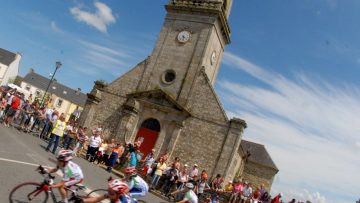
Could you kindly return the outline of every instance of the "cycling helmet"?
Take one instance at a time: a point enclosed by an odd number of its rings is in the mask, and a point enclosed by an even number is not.
[[[185,186],[186,187],[190,189],[194,189],[194,185],[191,183],[186,183]]]
[[[114,179],[108,182],[108,187],[115,191],[116,193],[121,195],[126,193],[126,192],[129,188],[127,184],[119,179]]]
[[[129,175],[136,175],[137,173],[137,171],[135,167],[129,167],[125,169],[125,173]]]
[[[73,156],[72,157],[73,153],[71,150],[60,150],[57,155],[57,157],[56,155],[57,160],[62,161],[68,161],[72,160]]]

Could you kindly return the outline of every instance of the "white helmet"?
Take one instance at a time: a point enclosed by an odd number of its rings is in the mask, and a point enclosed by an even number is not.
[[[189,189],[194,189],[194,185],[191,183],[186,183],[185,186],[186,187]]]
[[[57,155],[57,157],[56,155],[57,160],[62,161],[67,161],[65,162],[72,160],[73,156],[72,157],[73,153],[71,150],[60,150]]]

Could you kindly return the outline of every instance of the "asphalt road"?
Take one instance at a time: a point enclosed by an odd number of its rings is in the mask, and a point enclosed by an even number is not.
[[[40,182],[43,180],[42,176],[35,171],[38,165],[49,166],[56,166],[51,160],[55,159],[54,155],[48,152],[45,152],[46,142],[30,134],[23,133],[12,127],[8,128],[1,124],[0,125],[0,202],[3,203],[9,202],[8,197],[12,188],[21,183],[31,181]],[[106,188],[107,179],[109,178],[110,174],[103,169],[97,166],[92,164],[81,158],[74,158],[74,162],[80,165],[83,171],[85,177],[84,181],[84,185],[90,190],[102,188]],[[145,198],[141,198],[149,203],[163,203],[167,202],[149,193]],[[57,181],[61,177],[57,174]],[[58,192],[55,190],[56,196],[58,196]]]

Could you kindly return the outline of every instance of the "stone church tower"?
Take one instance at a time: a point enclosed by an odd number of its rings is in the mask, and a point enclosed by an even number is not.
[[[228,180],[232,179],[244,163],[242,151],[240,145],[244,128],[246,128],[246,122],[238,118],[229,120],[214,90],[214,86],[225,46],[230,43],[230,31],[228,20],[233,0],[170,0],[166,6],[167,14],[154,50],[150,56],[128,72],[106,86],[100,83],[96,83],[88,98],[85,108],[80,120],[83,125],[91,128],[99,123],[103,125],[108,136],[115,137],[118,141],[125,142],[142,141],[140,149],[146,155],[152,148],[156,148],[156,155],[168,153],[171,161],[174,157],[179,157],[183,163],[193,164],[197,163],[200,169],[206,169],[211,177],[221,173]]]

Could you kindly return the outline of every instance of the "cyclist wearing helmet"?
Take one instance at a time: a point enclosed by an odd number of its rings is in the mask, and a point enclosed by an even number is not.
[[[127,184],[129,187],[129,193],[130,193],[132,197],[140,196],[143,197],[148,193],[149,189],[149,187],[147,183],[141,177],[137,175],[137,171],[135,167],[129,167],[125,169],[125,180]]]
[[[127,184],[119,179],[113,179],[108,182],[108,193],[104,195],[93,197],[91,197],[80,200],[74,201],[77,203],[97,203],[103,200],[108,199],[113,203],[136,203],[136,200],[133,199],[127,195],[129,188]]]
[[[58,188],[62,198],[62,202],[66,203],[68,202],[67,197],[67,192],[64,188],[70,187],[77,184],[82,182],[84,176],[83,175],[81,168],[76,164],[71,161],[73,157],[72,154],[74,153],[70,150],[60,150],[56,156],[57,160],[57,166],[58,167],[47,170],[48,173],[54,173],[60,169],[62,171],[63,175],[62,181],[56,184],[52,185],[52,188]]]
[[[171,194],[171,195],[175,195],[179,193],[185,193],[183,200],[176,202],[179,203],[198,203],[198,198],[194,191],[193,192],[194,186],[192,183],[187,183],[186,182],[185,187],[183,190],[179,190],[172,193]]]

